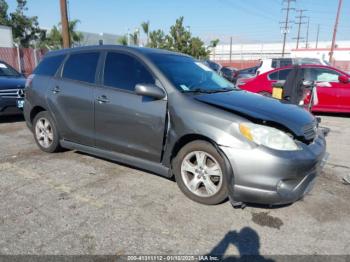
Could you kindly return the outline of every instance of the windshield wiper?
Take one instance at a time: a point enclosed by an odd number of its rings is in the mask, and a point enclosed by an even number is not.
[[[214,89],[209,89],[197,88],[193,88],[195,89],[187,90],[182,91],[185,93],[205,93],[209,94],[213,93],[226,92],[234,91],[236,89],[232,88],[228,88]]]
[[[184,93],[211,93],[210,91],[212,90],[210,90],[199,88],[192,88],[194,89],[186,90],[181,91]]]
[[[228,92],[233,91],[237,89],[231,88],[220,88],[222,89],[208,90],[210,93]]]

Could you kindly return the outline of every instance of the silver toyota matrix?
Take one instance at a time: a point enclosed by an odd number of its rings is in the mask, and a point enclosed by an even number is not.
[[[202,63],[189,56],[157,49],[116,46],[96,46],[55,51],[48,53],[27,81],[25,94],[24,111],[26,121],[40,149],[46,152],[53,153],[63,148],[77,150],[155,173],[169,178],[174,176],[181,191],[192,200],[205,204],[219,204],[229,197],[232,203],[257,203],[273,205],[291,203],[303,197],[311,188],[321,168],[325,154],[326,144],[323,132],[318,127],[318,123],[312,114],[300,107],[238,89]]]

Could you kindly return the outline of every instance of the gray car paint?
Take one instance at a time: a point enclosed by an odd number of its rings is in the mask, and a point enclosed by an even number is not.
[[[247,141],[239,132],[239,123],[250,121],[274,125],[290,131],[296,138],[302,136],[303,127],[315,123],[314,117],[309,112],[292,105],[285,105],[271,99],[241,91],[235,91],[220,94],[192,95],[180,93],[150,59],[149,55],[153,53],[175,54],[164,50],[115,46],[101,46],[97,47],[88,47],[52,52],[48,55],[54,55],[91,50],[124,52],[137,57],[143,62],[159,81],[159,86],[167,93],[163,100],[154,100],[128,92],[101,86],[100,81],[101,74],[97,73],[96,85],[82,84],[81,88],[73,89],[53,94],[50,88],[60,81],[59,72],[53,80],[40,76],[34,76],[32,87],[27,90],[24,112],[28,127],[32,127],[32,114],[37,110],[38,106],[51,112],[60,132],[62,145],[68,148],[80,150],[158,173],[171,178],[171,161],[182,143],[195,139],[204,139],[213,143],[226,161],[230,196],[236,201],[276,204],[292,202],[302,197],[318,172],[315,171],[321,164],[325,151],[325,140],[322,132],[315,133],[314,141],[307,144],[299,142],[304,150],[289,152],[283,152],[266,148]],[[110,103],[101,105],[96,103],[96,99],[104,94]],[[93,100],[89,102],[91,95],[81,94],[85,86],[86,90],[93,89]],[[95,128],[90,131],[92,118]],[[74,107],[73,111],[66,111],[70,107]],[[65,94],[67,98],[59,98]],[[93,137],[94,144],[90,145]],[[57,98],[50,98],[56,94]],[[102,68],[101,62],[98,71]],[[90,115],[93,110],[95,115]],[[87,109],[90,105],[93,109]]]

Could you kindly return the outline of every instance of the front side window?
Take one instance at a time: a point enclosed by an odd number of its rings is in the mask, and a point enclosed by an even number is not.
[[[285,70],[280,70],[273,73],[269,74],[269,76],[268,76],[270,80],[275,80],[277,81],[286,80],[288,76],[291,71],[291,69],[283,69]]]
[[[90,83],[94,83],[99,56],[99,52],[92,52],[90,53],[79,53],[70,55],[64,66],[64,68],[62,76],[63,78]]]
[[[196,60],[191,57],[173,54],[149,54],[149,57],[153,62],[163,73],[172,83],[177,89],[183,92],[191,92],[195,91],[202,92],[209,92],[224,91],[233,89],[234,85],[232,84],[212,70],[203,63]]]
[[[136,84],[155,84],[155,80],[151,73],[147,70],[143,64],[133,57],[129,55],[118,53],[114,53],[112,52],[107,54],[105,64],[103,81],[105,86],[109,86],[130,91],[134,91]]]
[[[65,55],[55,55],[57,56],[53,56],[45,57],[43,60],[34,71],[33,74],[47,76],[54,76],[63,61],[65,57]]]
[[[340,75],[341,74],[333,70],[331,70],[324,68],[308,68],[306,69],[305,70],[305,80],[321,82],[339,82],[338,78],[339,78]]]

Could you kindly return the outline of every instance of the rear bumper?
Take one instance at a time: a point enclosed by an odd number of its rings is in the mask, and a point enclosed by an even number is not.
[[[313,144],[307,145],[301,144],[302,150],[285,152],[273,150],[263,147],[258,147],[248,150],[235,149],[222,146],[219,148],[224,152],[230,163],[233,170],[233,178],[230,193],[230,197],[235,201],[240,202],[276,205],[291,203],[300,199],[311,190],[327,158],[326,149],[326,144],[324,136],[320,130]]]

